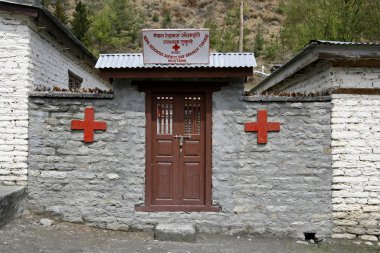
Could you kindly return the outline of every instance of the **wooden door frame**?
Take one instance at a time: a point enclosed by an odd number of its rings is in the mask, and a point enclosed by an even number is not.
[[[176,85],[167,82],[163,83],[160,82],[138,83],[139,91],[145,92],[146,131],[145,136],[145,160],[145,201],[144,206],[135,206],[135,211],[152,212],[162,212],[166,211],[173,212],[217,212],[222,209],[218,206],[213,206],[212,203],[212,92],[220,90],[222,84],[210,83],[176,83]],[[205,127],[205,205],[202,205],[160,206],[151,205],[152,201],[151,191],[152,183],[151,167],[152,159],[152,109],[152,94],[162,92],[185,93],[189,92],[196,93],[201,93],[205,94],[205,121],[206,126]],[[175,87],[179,85],[182,87]]]

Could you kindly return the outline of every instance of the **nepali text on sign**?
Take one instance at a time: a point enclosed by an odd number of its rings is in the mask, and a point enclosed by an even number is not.
[[[209,29],[185,29],[181,30],[171,29],[151,29],[153,30],[144,29],[142,32],[143,38],[144,64],[209,64]]]

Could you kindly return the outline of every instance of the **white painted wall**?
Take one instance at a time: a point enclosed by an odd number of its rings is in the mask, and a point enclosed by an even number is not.
[[[318,64],[314,64],[307,68],[304,74],[298,75],[294,75],[290,80],[285,80],[277,90],[288,92],[298,92],[302,93],[319,92],[325,91],[338,88],[380,88],[380,68],[353,68],[331,67],[328,63],[320,62]]]
[[[304,74],[299,75],[295,75],[290,79],[286,80],[279,86],[279,90],[286,92],[296,92],[305,93],[326,91],[332,87],[333,76],[330,70],[330,64],[322,61],[312,65],[306,69]]]
[[[13,16],[2,14],[0,16],[0,183],[8,185],[15,185],[13,184],[25,185],[27,180],[28,133],[28,92],[31,87],[32,80],[29,70],[31,65],[30,34],[29,28],[22,23],[28,21],[20,16]]]
[[[336,68],[331,68],[331,72],[333,76],[332,82],[334,88],[342,87],[347,88],[380,88],[380,68],[340,68],[334,67]]]
[[[0,184],[13,185],[27,185],[28,133],[28,92],[38,86],[68,88],[68,69],[83,78],[82,87],[97,87],[101,89],[110,89],[108,85],[96,75],[97,71],[87,66],[68,52],[63,53],[63,45],[58,44],[50,35],[37,33],[34,22],[26,16],[9,14],[5,12],[0,12]]]
[[[332,117],[331,121],[332,135],[332,144],[333,190],[332,197],[334,222],[333,235],[334,238],[343,238],[352,239],[359,238],[365,240],[378,241],[380,233],[380,122],[380,95],[340,95],[332,95]]]
[[[70,55],[68,50],[64,52],[63,47],[64,47],[42,32],[38,33],[34,30],[30,29],[31,35],[32,63],[33,84],[36,88],[37,86],[52,87],[68,88],[68,70],[70,70],[77,75],[83,78],[82,88],[93,88],[97,87],[101,89],[108,89],[111,87],[106,82],[99,77],[96,69],[92,69],[75,56]]]

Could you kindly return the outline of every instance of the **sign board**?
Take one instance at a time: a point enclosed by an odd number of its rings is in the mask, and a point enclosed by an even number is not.
[[[143,45],[143,58],[144,64],[209,64],[209,29],[142,29]]]

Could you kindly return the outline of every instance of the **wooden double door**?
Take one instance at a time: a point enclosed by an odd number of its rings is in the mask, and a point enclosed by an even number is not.
[[[148,84],[145,88],[146,100],[146,169],[145,194],[145,206],[136,206],[136,211],[209,211],[213,212],[220,211],[220,207],[212,205],[211,181],[212,135],[212,92],[219,89],[212,87],[194,87],[201,91],[192,91],[193,87],[181,88],[181,91],[174,92],[172,86],[160,87]],[[152,89],[162,89],[166,92],[156,92]]]
[[[157,93],[152,95],[152,117],[151,132],[152,136],[151,157],[151,205],[162,206],[177,206],[196,205],[200,206],[205,205],[205,178],[206,174],[205,165],[205,143],[206,121],[205,94],[193,93]]]

